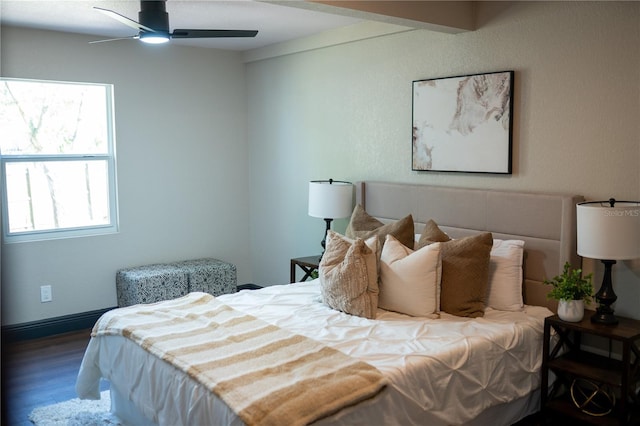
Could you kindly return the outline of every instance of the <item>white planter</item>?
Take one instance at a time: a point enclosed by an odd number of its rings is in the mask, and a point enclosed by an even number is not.
[[[582,320],[584,316],[584,300],[560,300],[558,306],[558,314],[559,318],[565,321],[570,322],[578,322]]]

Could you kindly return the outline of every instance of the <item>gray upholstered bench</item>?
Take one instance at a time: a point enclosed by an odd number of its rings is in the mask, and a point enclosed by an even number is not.
[[[116,275],[116,285],[118,305],[120,307],[143,303],[151,303],[176,298],[194,291],[206,292],[216,296],[223,294],[236,292],[237,275],[235,265],[212,258],[207,258],[162,264],[147,265],[119,270]]]

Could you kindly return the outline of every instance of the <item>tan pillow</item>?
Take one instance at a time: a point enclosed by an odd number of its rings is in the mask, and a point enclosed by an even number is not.
[[[373,230],[380,227],[384,225],[382,222],[371,216],[370,216],[360,204],[357,204],[354,209],[351,216],[349,223],[345,231],[345,236],[352,239],[356,238],[354,231],[361,231],[365,230],[368,231]]]
[[[379,249],[383,246],[386,235],[390,234],[407,247],[414,248],[414,224],[412,216],[409,215],[397,221],[386,225],[370,215],[358,204],[354,209],[349,224],[345,233],[348,238],[358,238],[367,239],[375,235],[379,237]]]
[[[378,305],[378,277],[377,252],[378,238],[371,238],[365,242],[361,239],[352,240],[330,230],[327,234],[326,249],[319,266],[319,275],[323,300],[328,305],[334,309],[350,314],[371,319],[375,318]]]
[[[413,316],[438,318],[439,304],[439,289],[441,277],[441,245],[437,243],[426,246],[419,250],[415,251],[405,246],[392,236],[387,234],[385,244],[382,250],[380,265],[380,280],[379,307],[385,309]]]
[[[490,253],[493,246],[492,233],[483,233],[478,235],[441,242],[442,248],[442,272],[440,302],[441,310],[453,315],[468,317],[479,317],[484,316],[489,278]],[[435,227],[431,230],[435,238],[442,238],[441,231],[434,222]],[[429,243],[429,233],[422,232],[421,242]]]
[[[415,247],[416,250],[434,242],[446,242],[452,239],[444,232],[440,229],[434,221],[430,219],[426,224]]]

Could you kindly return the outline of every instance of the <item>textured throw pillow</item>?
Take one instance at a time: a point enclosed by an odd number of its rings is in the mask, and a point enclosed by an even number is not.
[[[440,302],[440,309],[452,315],[468,317],[479,317],[484,316],[488,286],[489,275],[490,253],[493,246],[492,233],[484,233],[478,235],[442,242],[442,272]],[[440,230],[434,222],[429,229],[425,228],[422,234],[420,244],[427,245],[448,236]],[[433,240],[429,233],[433,233]]]
[[[376,235],[379,239],[379,248],[383,245],[385,240],[385,236],[389,234],[393,236],[404,245],[410,248],[414,248],[414,228],[413,217],[409,215],[393,223],[385,224],[370,215],[358,204],[354,209],[345,234],[348,238],[361,238],[366,239]]]
[[[441,275],[441,256],[439,243],[433,244],[416,251],[407,247],[391,235],[387,235],[385,244],[382,250],[380,266],[380,278],[379,307],[385,309],[413,316],[438,318],[439,302],[439,290]]]
[[[332,231],[327,231],[326,248],[319,266],[319,276],[323,301],[332,308],[349,314],[372,319],[375,318],[378,305],[378,278],[377,249],[378,241],[377,237],[365,241],[361,239],[352,240]]]
[[[494,239],[490,257],[489,286],[487,301],[487,306],[497,310],[512,311],[521,311],[524,305],[522,293],[523,271],[522,267],[524,248],[524,241],[518,240],[504,240]]]

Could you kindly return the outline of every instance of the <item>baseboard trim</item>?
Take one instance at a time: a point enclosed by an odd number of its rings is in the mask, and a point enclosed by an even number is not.
[[[103,309],[41,320],[21,324],[1,326],[2,344],[7,343],[46,337],[59,334],[91,328],[102,314],[115,308],[115,307]]]

